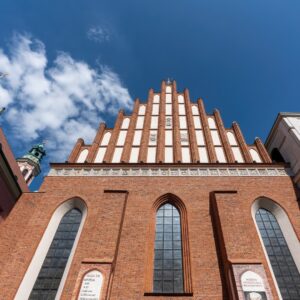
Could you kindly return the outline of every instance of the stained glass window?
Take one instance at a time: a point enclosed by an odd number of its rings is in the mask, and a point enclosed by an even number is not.
[[[181,224],[179,212],[173,205],[167,203],[159,208],[156,215],[156,225],[155,248],[153,293],[183,293],[183,278],[182,255],[181,230]]]
[[[77,209],[74,208],[65,214],[60,223],[42,266],[29,298],[29,300],[54,300],[58,289],[71,251],[81,222],[82,216],[81,212]]]
[[[265,209],[261,208],[257,212],[255,217],[257,225],[267,253],[283,299],[286,300],[295,300],[300,299],[300,275],[280,227],[276,219],[272,213]]]

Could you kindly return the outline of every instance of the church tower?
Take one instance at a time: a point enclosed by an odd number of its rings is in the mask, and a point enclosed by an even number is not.
[[[49,174],[45,178],[39,192],[23,194],[0,230],[0,298],[20,300],[58,299],[65,300],[164,300],[168,299],[193,300],[261,300],[300,299],[300,244],[300,214],[290,166],[282,162],[273,162],[260,139],[256,138],[252,144],[247,143],[237,122],[233,122],[228,128],[224,125],[219,111],[206,112],[203,100],[191,101],[188,90],[178,91],[175,81],[163,81],[159,91],[150,90],[147,101],[136,100],[131,114],[119,111],[114,127],[110,128],[101,122],[92,144],[87,144],[79,138],[65,163],[51,163]],[[25,158],[24,166],[38,163],[43,153],[37,146]]]
[[[41,170],[40,165],[42,158],[46,155],[46,151],[44,150],[44,146],[41,142],[41,144],[34,145],[27,154],[22,157],[17,159],[18,164],[24,178],[28,186],[30,185],[34,178],[38,176],[40,174]]]

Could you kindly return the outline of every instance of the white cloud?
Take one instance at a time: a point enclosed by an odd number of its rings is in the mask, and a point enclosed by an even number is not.
[[[87,35],[88,39],[99,43],[106,41],[109,41],[111,37],[111,32],[106,28],[102,26],[91,26],[87,32]]]
[[[1,86],[0,87],[0,104],[1,102],[2,106],[6,106],[8,104],[12,101],[10,93],[5,89]]]
[[[132,100],[127,89],[123,85],[118,75],[106,66],[102,66],[99,70],[91,68],[86,62],[74,60],[68,53],[59,53],[50,68],[48,64],[45,46],[42,42],[27,35],[16,34],[13,39],[9,53],[6,53],[0,48],[0,71],[9,74],[6,78],[0,80],[0,106],[6,106],[7,110],[3,116],[7,121],[14,136],[14,140],[19,141],[27,145],[43,139],[47,140],[48,155],[52,161],[61,161],[66,159],[72,148],[77,138],[82,137],[89,143],[94,138],[99,122],[114,114],[121,108],[127,109],[131,108]]]

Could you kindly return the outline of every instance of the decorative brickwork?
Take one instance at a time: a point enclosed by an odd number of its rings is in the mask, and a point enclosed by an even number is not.
[[[100,123],[99,128],[92,145],[90,149],[89,153],[87,157],[87,162],[93,162],[97,153],[101,140],[105,131],[105,127],[106,127],[105,123]]]
[[[85,219],[61,285],[61,300],[77,300],[84,275],[91,270],[98,270],[104,277],[100,300],[176,299],[181,300],[223,300],[240,299],[240,286],[236,267],[245,266],[262,277],[269,300],[280,300],[279,293],[252,215],[252,209],[256,199],[268,198],[282,208],[286,214],[290,230],[294,231],[294,241],[300,238],[300,222],[299,205],[288,165],[283,163],[272,163],[261,142],[257,140],[254,145],[247,145],[237,124],[225,129],[218,111],[206,116],[202,100],[197,103],[190,102],[188,91],[176,93],[176,83],[162,82],[160,93],[150,90],[147,104],[136,100],[132,116],[126,116],[120,111],[114,128],[107,128],[102,123],[92,145],[87,145],[79,138],[67,163],[54,163],[39,192],[23,194],[8,217],[0,226],[0,299],[25,300],[17,294],[21,286],[26,286],[29,272],[37,256],[41,265],[45,257],[37,255],[41,240],[48,238],[48,226],[58,207],[72,199],[81,199],[85,206]],[[156,212],[164,203],[170,203],[180,212],[184,288],[182,293],[153,293],[155,222]],[[172,164],[164,161],[170,158],[166,146],[171,147],[174,155]],[[138,158],[131,154],[132,148],[139,148]],[[218,162],[220,155],[224,150],[224,162]],[[114,155],[116,149],[121,149],[120,157]],[[141,134],[141,140],[135,137],[136,130]],[[151,148],[156,147],[156,152],[147,152]],[[241,162],[235,162],[240,153]],[[256,153],[259,161],[253,163]],[[296,242],[292,254],[298,249]]]
[[[184,95],[185,107],[187,115],[187,125],[189,134],[189,138],[191,147],[190,152],[191,150],[191,161],[194,163],[196,163],[200,161],[197,146],[195,131],[195,129],[192,112],[191,105],[191,103],[189,95],[189,92],[186,88],[184,91]]]
[[[166,102],[166,86],[164,80],[161,85],[160,103],[159,107],[159,111],[158,132],[158,143],[156,159],[157,162],[164,162],[164,154],[165,136],[165,129],[166,119],[165,114],[166,108],[165,110]]]
[[[134,107],[133,113],[130,119],[130,122],[125,143],[124,148],[122,155],[121,161],[124,162],[129,162],[130,155],[133,139],[134,135],[134,131],[136,124],[139,107],[139,103],[140,103],[139,99],[136,99]]]
[[[210,162],[215,163],[217,159],[216,158],[215,152],[213,148],[213,144],[208,124],[207,117],[202,99],[198,99],[198,102],[200,117],[203,128],[203,133],[205,138],[207,149],[209,160]]]
[[[255,160],[258,163],[271,163],[270,157],[261,141],[256,139],[254,145],[248,146],[245,141],[242,133],[237,123],[233,123],[232,128],[225,128],[219,111],[215,109],[212,115],[207,115],[202,98],[197,100],[198,114],[193,111],[195,104],[190,101],[189,92],[186,88],[183,93],[178,92],[176,82],[166,83],[164,80],[161,85],[161,89],[160,93],[156,93],[153,89],[149,90],[148,98],[146,103],[142,103],[139,99],[136,99],[131,117],[125,116],[123,111],[119,112],[114,128],[110,129],[106,128],[105,124],[100,124],[99,128],[92,145],[85,145],[83,140],[79,139],[74,148],[68,160],[71,163],[80,162],[80,154],[85,149],[89,150],[86,160],[89,163],[96,162],[97,153],[106,132],[113,132],[101,163],[121,163],[119,162],[133,163],[130,159],[132,151],[138,151],[136,162],[151,163],[168,163],[172,162],[177,163],[201,163],[205,162],[210,163],[234,163],[235,161],[247,163],[251,163]],[[235,158],[232,147],[227,135],[228,132],[233,132],[238,144],[234,145],[236,151],[240,153],[241,159]],[[141,139],[140,144],[133,144],[134,136],[137,130],[141,132]],[[125,136],[125,140],[123,145],[117,145],[118,139],[122,131]],[[130,120],[128,128],[121,128],[124,118],[129,118]],[[253,159],[249,151],[251,147],[257,154],[256,159]],[[167,131],[172,133],[172,142],[168,141]],[[113,160],[116,149],[122,153]],[[145,112],[139,115],[141,107],[145,107]],[[214,121],[217,127],[212,127],[209,121]],[[148,156],[149,146],[154,152]],[[151,137],[150,131],[156,131],[155,135]],[[159,113],[155,113],[154,106],[157,106]],[[224,158],[219,159],[220,153],[224,153]],[[157,128],[155,124],[154,118],[157,118]],[[203,142],[201,142],[200,135],[203,135]],[[151,144],[150,139],[156,142]],[[144,119],[143,120],[138,121],[139,117]],[[219,135],[220,142],[216,140]],[[148,160],[151,155],[155,156]]]

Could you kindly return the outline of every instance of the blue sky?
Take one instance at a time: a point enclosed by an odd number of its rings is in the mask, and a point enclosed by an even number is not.
[[[192,100],[203,96],[208,113],[215,108],[220,109],[225,125],[230,128],[232,121],[237,121],[240,125],[248,143],[252,143],[256,136],[265,139],[279,111],[299,111],[300,61],[300,2],[271,0],[233,1],[212,0],[200,1],[117,1],[13,0],[2,0],[0,4],[0,69],[8,72],[9,76],[0,82],[0,105],[7,107],[7,112],[1,117],[1,121],[16,156],[22,155],[33,143],[47,139],[48,155],[43,164],[44,175],[49,161],[64,161],[77,137],[84,137],[89,143],[101,119],[112,127],[117,109],[124,106],[129,112],[132,99],[138,97],[145,101],[149,87],[159,90],[161,80],[169,77],[176,79],[179,89],[189,88]],[[41,182],[41,177],[33,186],[35,190]]]

